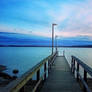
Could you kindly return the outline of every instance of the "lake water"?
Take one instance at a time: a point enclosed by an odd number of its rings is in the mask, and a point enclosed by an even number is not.
[[[7,66],[8,70],[6,71],[4,71],[11,75],[13,75],[12,72],[13,69],[18,69],[19,71],[18,77],[19,76],[20,76],[31,68],[38,63],[43,59],[51,54],[51,48],[47,47],[0,47],[0,64],[5,65]],[[65,51],[65,55],[67,60],[68,60],[69,64],[71,63],[71,55],[74,55],[80,59],[85,63],[91,67],[92,67],[92,48],[58,48],[59,52],[59,54],[63,55],[62,54],[62,52]]]

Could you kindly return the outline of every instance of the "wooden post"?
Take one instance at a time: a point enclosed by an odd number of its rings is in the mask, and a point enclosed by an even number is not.
[[[63,56],[65,56],[65,51],[63,51]]]
[[[51,70],[52,60],[52,56],[49,63],[50,70]]]
[[[50,61],[48,59],[48,76],[50,71],[50,67],[49,64],[50,66]]]
[[[18,91],[21,92],[25,92],[24,86]]]
[[[84,69],[84,79],[87,84],[87,73]],[[84,92],[88,92],[87,91],[85,87],[84,85]]]
[[[39,81],[40,77],[40,68],[37,72],[37,83]]]
[[[73,72],[73,58],[72,56],[71,63],[71,72]]]
[[[44,76],[44,80],[46,80],[46,63],[45,61],[44,68],[44,74],[45,72]]]
[[[73,59],[73,73],[75,76],[75,59]]]
[[[56,58],[58,55],[58,50],[56,53]]]
[[[77,62],[77,81],[79,81],[79,74],[78,76],[79,70],[79,64]]]

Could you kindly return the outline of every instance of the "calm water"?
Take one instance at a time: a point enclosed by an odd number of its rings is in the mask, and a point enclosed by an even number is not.
[[[19,71],[19,76],[26,72],[26,71],[35,65],[43,59],[51,54],[51,48],[46,48],[38,47],[40,48],[36,47],[38,48],[34,47],[0,47],[0,53],[1,51],[0,56],[0,64],[5,65],[9,68],[7,69],[9,70],[5,71],[11,75],[12,75],[12,70],[14,69],[18,69]]]
[[[44,58],[51,54],[51,48],[47,47],[0,47],[0,64],[5,65],[7,66],[8,70],[4,72],[10,73],[8,74],[13,75],[12,72],[13,69],[17,69],[19,70],[19,74],[17,75],[21,76],[24,73],[29,69],[39,62]],[[62,54],[63,50],[65,51],[65,55],[69,63],[70,63],[71,59],[71,55],[74,55],[81,59],[81,60],[87,64],[91,67],[92,67],[92,48],[58,48],[60,52],[58,53],[61,54]]]

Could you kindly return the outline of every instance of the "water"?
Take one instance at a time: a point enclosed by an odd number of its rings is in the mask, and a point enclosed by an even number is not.
[[[8,70],[6,71],[4,71],[11,75],[13,75],[12,70],[14,69],[18,69],[19,71],[18,77],[19,76],[21,76],[23,74],[39,62],[43,59],[51,54],[51,48],[47,47],[0,47],[0,64],[5,65],[7,66]],[[58,51],[59,49],[61,56],[62,54],[62,52],[65,51],[65,55],[70,65],[71,61],[71,55],[74,55],[80,59],[85,63],[91,67],[92,67],[92,48],[58,48]]]
[[[86,64],[92,68],[92,48],[59,48],[60,51],[65,51],[65,56],[68,61],[69,65],[71,65],[71,56],[73,55],[80,59],[81,60]],[[80,65],[80,67],[79,71],[81,76],[83,77],[84,70]],[[89,75],[88,73],[88,77],[92,77]],[[77,64],[75,63],[76,68],[77,66]],[[75,75],[75,77],[76,77],[76,76]]]
[[[91,67],[92,67],[92,48],[59,48],[59,51],[65,51],[65,55],[67,60],[68,60],[69,64],[71,63],[71,56],[73,55],[77,57],[78,58]]]
[[[19,71],[18,77],[19,76],[20,76],[31,68],[38,63],[43,59],[51,54],[51,48],[46,48],[42,47],[44,48],[40,47],[0,47],[0,64],[5,65],[9,68],[8,69],[7,71],[4,71],[11,75],[13,75],[12,70],[14,69],[18,69]]]

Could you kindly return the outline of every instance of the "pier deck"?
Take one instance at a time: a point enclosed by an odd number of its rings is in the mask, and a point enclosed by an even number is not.
[[[41,92],[82,92],[79,86],[79,85],[76,80],[72,74],[70,70],[70,68],[66,59],[64,58],[66,57],[60,56],[56,57],[56,58],[53,65],[48,77],[41,90]]]

